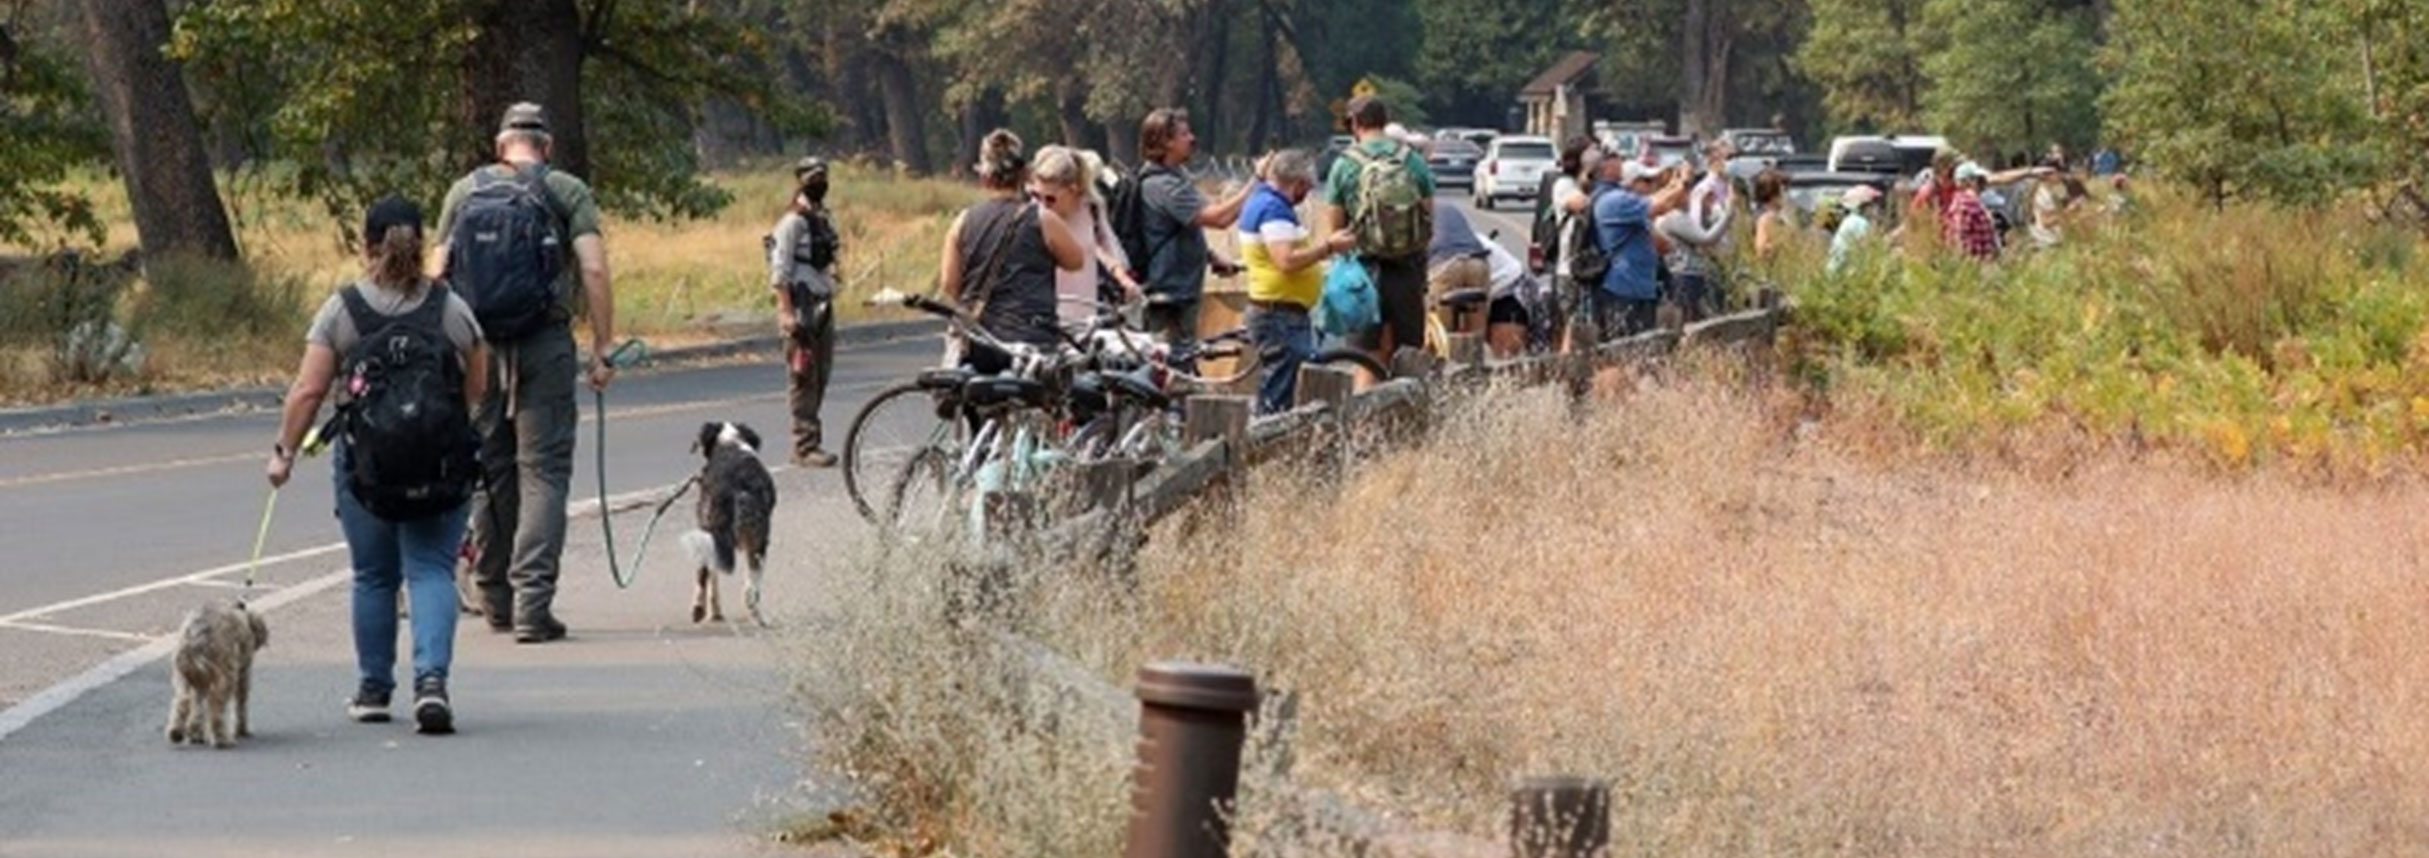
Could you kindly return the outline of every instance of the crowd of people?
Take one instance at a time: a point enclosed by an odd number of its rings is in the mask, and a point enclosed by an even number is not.
[[[1438,299],[1456,293],[1474,311],[1439,320],[1455,331],[1480,334],[1495,356],[1572,349],[1654,328],[1667,305],[1691,320],[1722,311],[1731,299],[1739,217],[1752,217],[1752,262],[1768,263],[1808,231],[1786,203],[1786,180],[1774,170],[1753,177],[1743,206],[1723,167],[1732,152],[1714,142],[1700,166],[1660,166],[1582,136],[1566,141],[1540,192],[1549,213],[1532,237],[1545,257],[1525,261],[1436,194],[1423,138],[1403,130],[1380,99],[1359,97],[1345,111],[1356,141],[1325,169],[1307,149],[1280,149],[1258,158],[1252,181],[1211,198],[1183,170],[1197,144],[1186,112],[1156,109],[1139,124],[1140,169],[1119,177],[1094,152],[1053,144],[1032,152],[1008,129],[987,134],[972,166],[986,197],[957,215],[943,240],[937,287],[999,341],[1051,348],[1096,322],[1104,305],[1140,305],[1140,325],[1185,353],[1198,334],[1207,278],[1247,275],[1246,335],[1259,356],[1258,408],[1269,413],[1292,406],[1299,366],[1319,350],[1317,310],[1328,301],[1333,266],[1358,265],[1378,309],[1369,325],[1336,333],[1386,366],[1399,347],[1422,347]],[[414,204],[394,197],[371,206],[362,230],[364,273],[317,312],[265,471],[281,487],[310,443],[334,442],[336,509],[351,552],[358,688],[346,707],[355,720],[386,721],[394,691],[399,590],[411,592],[413,717],[426,733],[453,729],[447,683],[458,607],[524,644],[557,641],[568,633],[552,609],[565,537],[579,382],[601,392],[615,379],[613,293],[596,200],[583,179],[548,167],[552,144],[545,111],[528,102],[507,108],[495,139],[497,161],[467,175],[447,192],[432,241]],[[816,156],[794,162],[792,190],[766,241],[768,281],[784,339],[795,465],[831,467],[820,416],[831,371],[843,232],[828,204],[829,166]],[[1898,231],[1935,224],[1945,248],[1988,261],[2009,249],[2002,189],[2033,178],[2023,241],[2042,248],[2062,242],[2087,199],[2085,179],[2054,146],[2045,163],[1993,172],[1945,150],[1916,182]],[[1839,199],[1827,250],[1832,271],[1876,239],[1881,191],[1858,185]],[[962,342],[947,359],[985,374],[1004,369],[1005,355]],[[2107,151],[2089,165],[2111,183],[2110,208],[2124,205],[2124,180]],[[1214,252],[1207,231],[1234,230],[1238,260]],[[594,349],[585,364],[572,333],[586,322]],[[334,397],[339,417],[313,432],[320,405]]]

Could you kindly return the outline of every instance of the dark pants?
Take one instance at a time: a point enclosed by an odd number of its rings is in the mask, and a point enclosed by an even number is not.
[[[1383,334],[1390,331],[1393,348],[1424,348],[1426,323],[1425,310],[1428,271],[1422,254],[1401,259],[1363,258],[1373,275],[1380,309],[1380,325],[1356,336],[1355,341],[1360,348],[1377,354],[1388,366],[1392,355],[1382,352]]]
[[[800,456],[821,450],[823,441],[822,423],[819,414],[832,374],[835,335],[831,297],[795,296],[796,312],[801,321],[786,346],[788,393],[792,422],[794,456]]]
[[[469,518],[478,555],[475,579],[492,626],[532,626],[550,620],[566,533],[567,505],[579,415],[576,393],[580,365],[570,327],[555,324],[520,341],[492,344],[491,385],[475,419],[482,436],[483,487]]]
[[[1171,298],[1153,295],[1144,309],[1143,321],[1148,333],[1160,336],[1175,353],[1192,355],[1189,359],[1174,362],[1173,367],[1185,373],[1196,374],[1196,362],[1194,358],[1200,321],[1201,297]]]
[[[1686,321],[1692,322],[1702,320],[1716,313],[1720,297],[1712,287],[1713,281],[1705,274],[1677,273],[1672,276],[1672,300],[1682,309]]]
[[[1649,331],[1657,326],[1658,298],[1637,299],[1621,297],[1597,288],[1589,294],[1602,338],[1606,341]]]

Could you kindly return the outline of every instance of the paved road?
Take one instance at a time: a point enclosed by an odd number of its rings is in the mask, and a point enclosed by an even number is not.
[[[751,853],[753,837],[818,791],[800,780],[802,739],[773,641],[787,637],[695,628],[684,621],[689,589],[672,539],[658,542],[633,592],[610,585],[595,517],[572,524],[561,606],[577,637],[563,645],[516,648],[471,622],[461,632],[455,684],[465,732],[444,741],[342,722],[336,704],[351,688],[343,547],[329,513],[327,464],[308,461],[282,496],[255,591],[240,588],[266,489],[259,472],[277,417],[261,412],[0,437],[0,725],[0,856],[361,854],[692,855]],[[774,439],[786,433],[780,371],[765,357],[628,374],[610,393],[611,494],[649,497],[697,468],[688,446],[702,420],[741,419]],[[267,613],[274,630],[255,697],[259,739],[232,753],[169,751],[158,734],[168,691],[160,640],[195,603],[245,594]],[[780,626],[814,628],[822,573],[870,535],[847,508],[836,472],[777,470],[784,501],[771,587]],[[851,348],[841,353],[825,417],[836,437],[868,395],[934,360],[937,344],[924,338]],[[576,512],[596,512],[588,402],[576,467]],[[1523,249],[1523,217],[1471,211],[1478,226]],[[636,511],[615,518],[627,552],[646,518]]]

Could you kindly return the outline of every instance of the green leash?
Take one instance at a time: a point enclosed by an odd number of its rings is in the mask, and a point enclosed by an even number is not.
[[[612,512],[608,504],[605,445],[606,435],[606,411],[603,390],[594,388],[595,470],[602,526],[612,577],[619,589],[629,588],[638,570],[638,555],[634,569],[628,571],[618,562],[612,525]],[[647,347],[639,338],[632,338],[625,341],[607,354],[604,360],[611,366],[621,369],[646,359]]]
[[[257,535],[246,570],[242,590],[238,602],[240,606],[250,597],[255,586],[257,569],[266,545],[266,540],[274,515],[280,491],[276,486],[269,491],[262,516],[257,529]]]

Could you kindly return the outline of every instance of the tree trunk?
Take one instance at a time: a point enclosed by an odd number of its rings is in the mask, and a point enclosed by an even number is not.
[[[1198,40],[1199,49],[1209,52],[1207,71],[1198,88],[1206,106],[1201,126],[1194,130],[1211,144],[1207,149],[1221,148],[1228,136],[1223,113],[1230,53],[1231,15],[1222,0],[1208,0],[1206,13],[1208,25],[1202,39]]]
[[[597,47],[606,53],[601,60],[616,63],[612,46],[585,46],[584,22],[575,0],[486,0],[475,12],[479,30],[466,52],[459,81],[458,124],[464,131],[466,169],[494,160],[499,121],[508,105],[528,101],[541,105],[546,110],[552,144],[551,167],[597,182],[588,158],[586,127],[580,83],[586,47]]]
[[[1109,160],[1119,164],[1134,168],[1140,163],[1138,127],[1134,124],[1117,121],[1105,124],[1106,153]]]
[[[1279,108],[1280,74],[1274,19],[1271,11],[1261,6],[1259,44],[1261,60],[1258,70],[1251,129],[1247,147],[1253,153],[1261,153],[1269,150],[1274,134],[1274,113]]]
[[[218,193],[194,108],[179,67],[163,55],[171,26],[164,0],[85,0],[81,3],[89,71],[112,132],[117,164],[124,178],[140,243],[149,256],[183,251],[226,260],[239,258],[228,216]]]
[[[878,85],[888,139],[894,160],[915,175],[929,175],[935,170],[927,148],[927,132],[924,119],[927,106],[920,101],[917,81],[908,62],[893,50],[872,51],[871,57]]]
[[[1063,145],[1081,149],[1093,148],[1089,141],[1092,125],[1085,112],[1087,93],[1085,85],[1072,78],[1067,78],[1059,88],[1056,100],[1056,108]]]
[[[1707,136],[1716,134],[1726,126],[1726,110],[1733,25],[1728,6],[1730,0],[1687,0],[1682,35],[1682,67],[1680,113],[1681,134]]]

